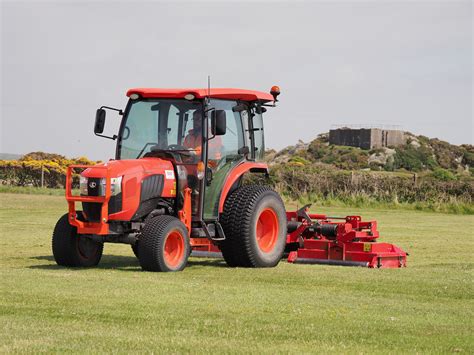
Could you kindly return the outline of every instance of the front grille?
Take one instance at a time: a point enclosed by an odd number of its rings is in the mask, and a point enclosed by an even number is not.
[[[101,213],[101,208],[102,204],[100,203],[83,202],[82,204],[83,210],[86,216],[87,221],[92,222],[98,222],[100,221]]]
[[[100,203],[82,202],[83,210],[87,217],[87,221],[94,222],[99,222],[101,217],[101,210],[102,204]],[[109,214],[117,213],[122,210],[122,193],[118,194],[114,196],[111,196],[109,201],[108,208]]]
[[[118,212],[122,210],[122,193],[120,193],[114,196],[111,196],[108,206],[109,214],[117,213]]]
[[[164,176],[161,174],[157,174],[146,177],[142,180],[141,185],[141,190],[140,203],[151,199],[156,198],[161,196],[164,184]]]

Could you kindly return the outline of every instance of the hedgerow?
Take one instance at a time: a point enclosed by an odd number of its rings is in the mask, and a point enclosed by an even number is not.
[[[84,165],[92,165],[98,163],[83,157],[69,159],[62,155],[39,152],[34,152],[28,154],[17,160],[0,160],[0,182],[2,185],[21,186],[29,186],[40,187],[43,175],[43,187],[58,188],[64,187],[67,169],[69,165],[77,164]]]

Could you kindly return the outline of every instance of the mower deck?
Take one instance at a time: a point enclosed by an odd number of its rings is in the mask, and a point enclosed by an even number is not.
[[[317,214],[308,214],[309,204],[296,212],[287,212],[288,225],[287,244],[287,250],[290,250],[287,261],[291,263],[368,267],[369,268],[395,268],[406,267],[406,259],[407,253],[393,244],[375,242],[379,235],[376,221],[363,222],[360,216],[333,217]],[[219,248],[210,241],[202,238],[192,238],[192,257],[222,258]]]
[[[296,212],[287,212],[288,226],[287,246],[292,247],[288,257],[288,262],[294,263],[357,266],[373,268],[394,268],[405,267],[407,253],[396,246],[388,243],[377,243],[376,240],[379,236],[376,221],[363,222],[360,216],[334,217],[329,217],[325,215],[308,214],[309,204]]]

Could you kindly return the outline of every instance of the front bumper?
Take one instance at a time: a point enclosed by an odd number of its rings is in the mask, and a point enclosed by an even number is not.
[[[87,165],[72,165],[67,168],[66,181],[65,196],[68,204],[69,212],[69,223],[77,228],[77,232],[80,234],[90,234],[105,235],[109,234],[109,226],[108,222],[109,210],[109,203],[111,196],[111,181],[110,172],[107,166],[94,166],[94,169],[106,169],[106,181],[105,196],[78,196],[72,194],[72,176],[74,169],[86,169],[91,167]],[[76,202],[89,203],[97,203],[101,205],[100,212],[100,217],[97,222],[86,221],[82,221],[77,218],[75,204]]]

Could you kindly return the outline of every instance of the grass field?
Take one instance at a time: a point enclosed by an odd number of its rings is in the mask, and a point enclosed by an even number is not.
[[[102,261],[97,269],[69,269],[56,266],[51,254],[50,240],[55,221],[67,210],[64,198],[57,196],[5,194],[0,194],[1,282],[0,313],[0,352],[140,352],[311,353],[400,353],[442,353],[451,352],[474,353],[473,319],[474,301],[473,282],[474,216],[395,210],[350,210],[339,207],[329,208],[330,214],[361,213],[366,219],[377,218],[384,241],[396,243],[410,253],[407,269],[385,270],[308,265],[293,265],[282,262],[274,269],[231,269],[220,260],[192,259],[184,272],[167,274],[142,272],[129,247],[125,245],[106,245]]]

